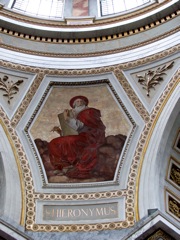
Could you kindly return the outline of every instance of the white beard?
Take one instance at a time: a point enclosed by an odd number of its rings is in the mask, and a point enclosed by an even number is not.
[[[74,112],[75,117],[83,110],[87,108],[85,105],[81,105],[83,106],[75,107],[73,110],[73,114]]]

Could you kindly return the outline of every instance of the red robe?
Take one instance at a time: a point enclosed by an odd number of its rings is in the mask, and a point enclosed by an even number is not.
[[[64,166],[73,165],[76,167],[70,172],[66,172],[68,177],[79,178],[86,178],[90,177],[90,172],[95,166],[97,162],[97,150],[100,145],[104,142],[105,138],[105,127],[101,119],[101,114],[99,110],[93,108],[89,108],[82,111],[78,114],[77,119],[84,123],[84,126],[81,132],[77,135],[64,136],[56,138],[51,141],[48,146],[49,150],[50,161],[54,167],[61,170]]]

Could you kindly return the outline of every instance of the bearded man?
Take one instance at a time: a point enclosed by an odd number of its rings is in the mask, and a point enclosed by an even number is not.
[[[91,172],[95,166],[97,162],[97,150],[100,145],[102,145],[105,139],[105,127],[101,119],[101,112],[97,109],[88,107],[88,99],[84,96],[74,96],[70,101],[70,105],[72,108],[72,110],[64,110],[64,118],[67,124],[72,128],[77,131],[78,135],[61,136],[54,139],[48,145],[50,160],[53,166],[57,169],[61,170],[65,167],[72,165],[74,166],[72,170],[69,170],[66,174],[67,177],[74,178],[86,179],[92,177]],[[59,132],[61,135],[62,131],[56,127],[54,127],[53,130]]]

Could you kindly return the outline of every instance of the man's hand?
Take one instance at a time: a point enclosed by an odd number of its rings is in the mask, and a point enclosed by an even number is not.
[[[51,129],[51,131],[56,132],[61,136],[62,136],[62,130],[59,128],[61,127],[55,126]]]
[[[69,110],[67,109],[65,109],[63,113],[65,121],[66,120],[67,120],[69,116]]]

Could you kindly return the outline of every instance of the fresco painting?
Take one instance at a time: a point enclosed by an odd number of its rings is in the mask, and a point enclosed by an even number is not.
[[[121,109],[105,84],[99,86],[77,87],[53,87],[34,123],[30,131],[44,166],[49,183],[65,183],[109,181],[113,180],[119,159],[126,140],[131,129],[131,125],[122,109]]]

